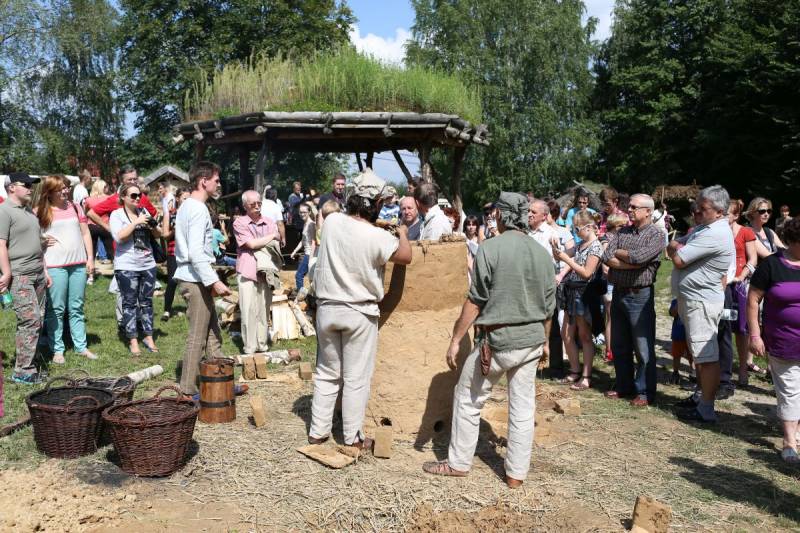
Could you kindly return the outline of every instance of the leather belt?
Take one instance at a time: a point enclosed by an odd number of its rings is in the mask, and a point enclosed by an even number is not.
[[[624,294],[637,294],[641,291],[643,290],[652,288],[652,284],[648,286],[641,287],[623,288],[619,288],[615,287],[615,291],[619,291]]]

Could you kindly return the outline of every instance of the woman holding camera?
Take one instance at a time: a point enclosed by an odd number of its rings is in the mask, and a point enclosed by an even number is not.
[[[140,354],[138,339],[137,321],[141,326],[143,336],[142,343],[149,352],[158,352],[153,339],[153,295],[156,278],[156,263],[153,256],[152,241],[160,236],[160,227],[147,211],[138,206],[142,195],[138,185],[123,185],[119,193],[119,201],[122,206],[110,215],[109,225],[116,245],[114,263],[116,280],[118,284],[122,302],[122,322],[125,334],[129,341],[130,353],[135,356]]]

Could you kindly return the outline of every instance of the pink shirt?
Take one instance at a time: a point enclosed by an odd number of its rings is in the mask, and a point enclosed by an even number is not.
[[[52,246],[46,248],[44,254],[45,263],[48,268],[81,265],[87,263],[87,255],[80,227],[81,223],[87,223],[87,219],[82,208],[75,204],[69,202],[64,210],[52,206],[53,217],[50,227],[42,231],[45,235],[54,237],[57,242]]]
[[[245,247],[246,243],[254,239],[257,239],[272,235],[277,238],[278,232],[277,225],[270,218],[262,216],[259,220],[254,222],[249,216],[240,216],[235,219],[233,225],[233,230],[237,243],[237,255],[236,270],[238,274],[245,278],[253,281],[257,281],[257,265],[253,250]]]

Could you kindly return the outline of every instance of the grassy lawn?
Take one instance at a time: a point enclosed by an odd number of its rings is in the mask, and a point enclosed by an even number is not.
[[[94,376],[120,376],[159,363],[164,369],[164,373],[155,379],[144,382],[137,389],[135,398],[147,397],[161,386],[175,383],[177,365],[182,360],[186,339],[188,324],[185,317],[175,317],[166,323],[159,320],[164,304],[163,297],[154,298],[156,322],[154,336],[160,353],[152,354],[142,349],[142,355],[135,358],[129,354],[127,343],[118,337],[115,318],[115,296],[106,292],[111,278],[101,277],[93,285],[87,287],[86,302],[87,332],[90,349],[100,356],[98,360],[91,361],[72,353],[68,346],[65,365],[49,365],[49,361],[38,361],[51,377],[68,376],[80,368]],[[8,437],[0,439],[0,468],[16,464],[36,464],[45,458],[36,451],[31,428],[29,427]],[[4,384],[5,414],[0,423],[7,424],[28,413],[24,398],[41,387],[14,384],[7,379]],[[3,374],[6,379],[13,373],[15,345],[15,317],[12,311],[1,311],[0,316],[0,349],[7,354],[3,361]],[[304,360],[315,361],[316,339],[312,337],[294,341],[278,341],[273,349],[301,348]],[[227,331],[223,331],[223,353],[230,355],[240,353],[240,346],[234,343]],[[180,296],[176,295],[174,312],[185,311],[185,305]]]

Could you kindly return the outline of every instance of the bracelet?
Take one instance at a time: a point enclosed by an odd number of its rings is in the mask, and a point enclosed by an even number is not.
[[[759,335],[751,335],[749,336],[750,340],[761,339],[761,336]]]

